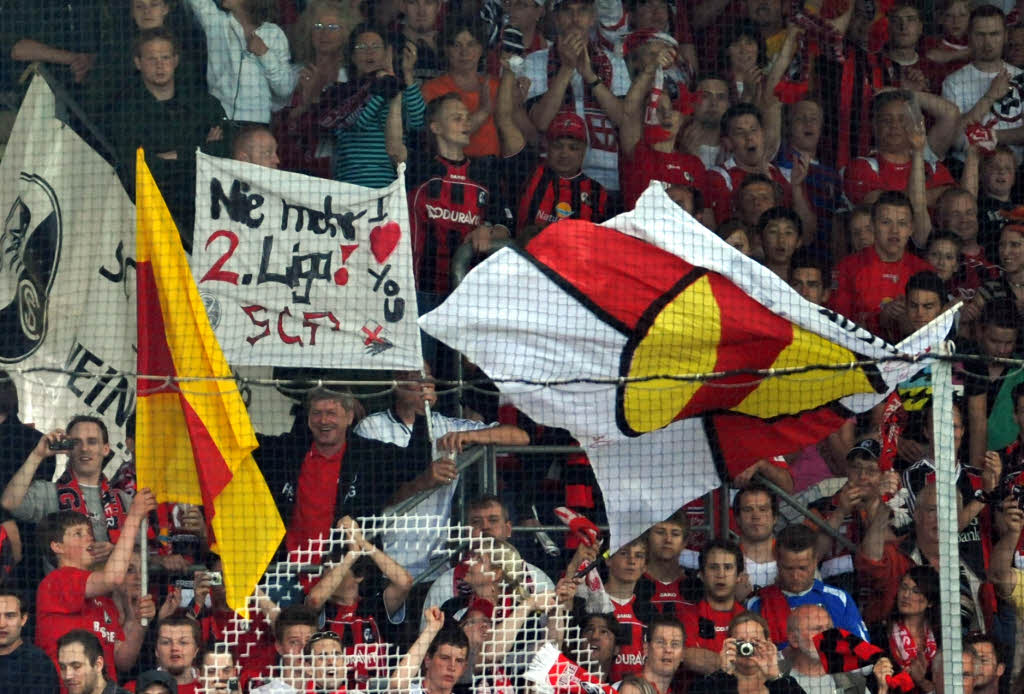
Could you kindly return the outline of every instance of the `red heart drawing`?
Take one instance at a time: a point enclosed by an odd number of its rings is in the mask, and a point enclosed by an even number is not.
[[[384,263],[396,248],[398,244],[401,234],[400,226],[396,222],[392,221],[384,225],[375,227],[371,231],[369,236],[370,242],[371,252],[379,264]]]

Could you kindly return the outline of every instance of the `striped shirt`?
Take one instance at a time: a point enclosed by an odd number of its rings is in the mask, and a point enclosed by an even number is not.
[[[383,95],[372,95],[361,110],[351,127],[338,129],[335,134],[336,140],[334,171],[334,179],[340,181],[372,188],[384,188],[396,179],[396,170],[386,150],[385,126],[389,108],[388,100]],[[404,89],[402,105],[405,132],[424,128],[426,106],[418,82]]]

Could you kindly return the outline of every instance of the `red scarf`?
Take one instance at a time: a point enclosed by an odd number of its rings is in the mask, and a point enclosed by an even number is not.
[[[565,656],[549,641],[539,649],[523,676],[528,681],[534,683],[541,694],[591,694],[597,692],[604,694],[617,694],[615,689],[601,682],[599,678]]]
[[[118,494],[112,490],[106,477],[101,474],[100,483],[103,509],[109,542],[116,543],[126,515],[125,510]],[[89,515],[78,480],[72,473],[69,467],[56,482],[56,490],[59,510],[70,510]]]
[[[904,668],[910,667],[916,660],[919,654],[919,649],[910,632],[903,624],[896,621],[893,625],[890,635],[890,651],[894,661]],[[924,651],[925,659],[930,664],[937,652],[937,643],[932,631],[929,627],[926,636],[926,642]]]

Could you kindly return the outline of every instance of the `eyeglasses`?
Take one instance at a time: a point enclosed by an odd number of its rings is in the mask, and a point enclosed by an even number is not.
[[[330,23],[330,24],[319,23],[320,22],[313,24],[312,29],[320,31],[330,31],[334,32],[342,30],[342,25]]]
[[[370,44],[358,43],[354,45],[354,50],[359,52],[378,51],[384,49],[384,43],[376,43]]]
[[[329,630],[324,631],[320,631],[313,634],[308,641],[306,645],[307,650],[315,643],[322,640],[332,640],[341,643],[341,637],[336,632]]]

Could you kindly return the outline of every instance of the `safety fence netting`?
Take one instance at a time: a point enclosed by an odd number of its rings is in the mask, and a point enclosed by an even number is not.
[[[0,691],[163,694],[394,692],[520,694],[740,692],[1021,692],[1024,610],[1024,414],[1024,211],[1018,170],[1024,141],[1024,27],[1018,4],[887,0],[447,0],[0,0],[0,214]]]

